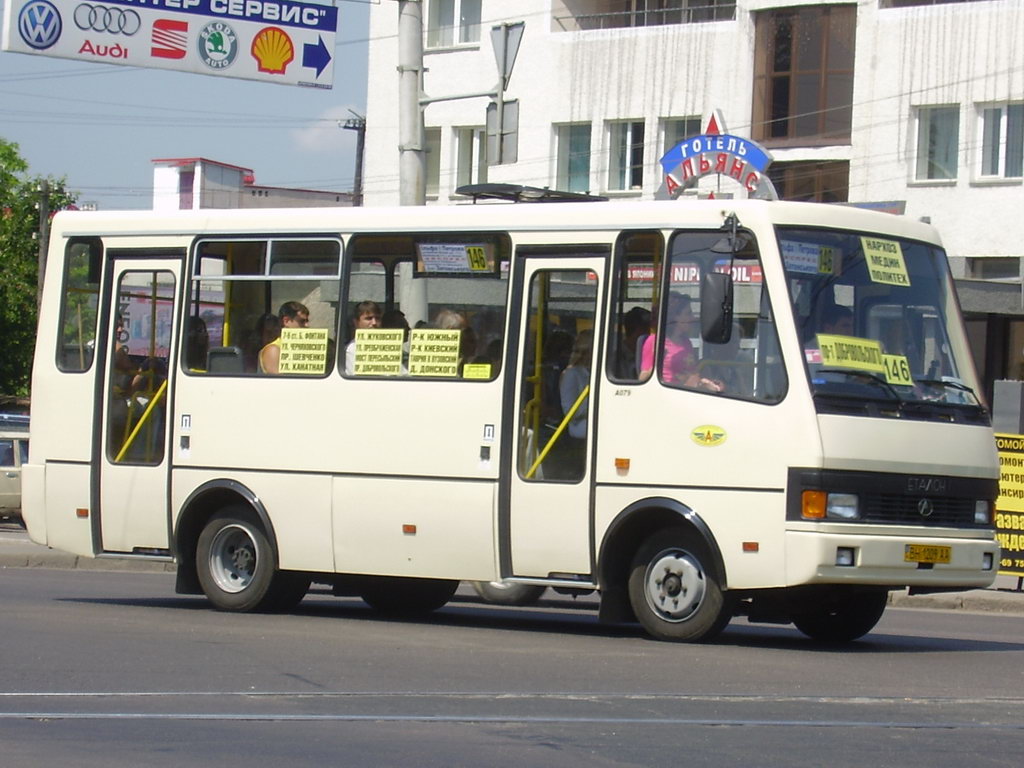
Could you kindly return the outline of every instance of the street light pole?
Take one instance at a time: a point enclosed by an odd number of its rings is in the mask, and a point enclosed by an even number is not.
[[[348,119],[342,124],[341,128],[357,131],[357,139],[355,165],[355,173],[353,187],[352,206],[362,206],[363,196],[363,161],[366,127],[366,118],[350,109],[354,117]]]
[[[399,201],[401,205],[426,205],[424,137],[423,139],[423,117],[421,105],[421,77],[423,65],[423,35],[422,2],[418,0],[400,0],[398,34],[399,56]]]

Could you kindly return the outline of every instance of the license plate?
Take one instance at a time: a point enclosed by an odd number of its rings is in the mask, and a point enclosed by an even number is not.
[[[934,563],[947,564],[951,562],[951,547],[947,546],[911,544],[906,544],[904,558],[905,562],[930,563]]]

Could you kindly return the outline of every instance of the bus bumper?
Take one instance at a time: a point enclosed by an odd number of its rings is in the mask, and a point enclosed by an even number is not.
[[[814,584],[858,584],[898,587],[975,588],[989,587],[997,575],[1000,552],[998,542],[988,533],[979,531],[974,538],[938,536],[935,531],[917,531],[903,529],[898,533],[879,535],[810,531],[786,531],[787,580],[789,585]]]

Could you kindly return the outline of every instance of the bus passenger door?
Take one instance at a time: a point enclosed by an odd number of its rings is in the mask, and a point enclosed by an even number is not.
[[[167,424],[172,382],[171,351],[173,347],[177,295],[176,286],[182,262],[169,259],[113,259],[105,287],[109,337],[101,393],[103,413],[98,439],[99,456],[94,458],[94,476],[98,481],[99,550],[111,553],[169,549]]]
[[[543,578],[578,578],[592,573],[591,519],[594,393],[600,361],[601,318],[597,310],[603,289],[606,260],[597,248],[575,249],[525,258],[512,293],[520,303],[517,377],[512,401],[516,410],[505,421],[516,424],[512,443],[508,509],[501,528],[501,563],[503,576]]]

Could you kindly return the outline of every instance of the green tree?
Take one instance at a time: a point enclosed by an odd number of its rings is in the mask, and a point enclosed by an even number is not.
[[[38,308],[37,304],[40,188],[45,177],[28,175],[28,164],[20,155],[18,145],[0,138],[0,346],[0,394],[27,395],[30,383],[32,359],[35,343]],[[45,178],[49,185],[48,206],[51,213],[71,205],[76,198],[65,189],[65,179]]]

